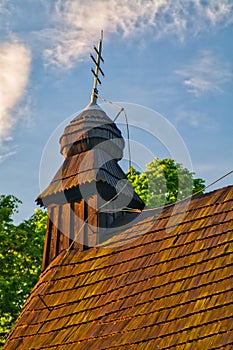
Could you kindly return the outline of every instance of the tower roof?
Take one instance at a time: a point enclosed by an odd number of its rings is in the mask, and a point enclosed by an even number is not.
[[[75,117],[65,129],[60,139],[61,151],[65,159],[62,165],[52,180],[50,184],[37,198],[37,204],[46,206],[50,203],[65,200],[73,198],[73,194],[70,196],[69,190],[76,189],[75,195],[80,197],[79,186],[93,182],[97,183],[108,184],[113,190],[118,187],[118,191],[123,193],[124,196],[131,198],[130,207],[135,208],[142,209],[145,205],[134,191],[124,172],[118,164],[118,162],[123,156],[123,151],[125,143],[120,130],[112,120],[107,115],[99,105],[95,103],[90,103],[82,112]],[[116,193],[112,192],[114,197]]]
[[[112,151],[112,157],[115,159],[121,159],[123,155],[124,141],[121,132],[116,125],[107,115],[104,111],[98,104],[90,103],[82,112],[75,117],[65,129],[63,134],[60,139],[61,148],[61,152],[65,157],[84,152],[91,149],[95,147],[101,143],[108,140],[114,140],[114,148],[109,147],[111,143],[106,142],[105,146],[108,146],[108,151]]]

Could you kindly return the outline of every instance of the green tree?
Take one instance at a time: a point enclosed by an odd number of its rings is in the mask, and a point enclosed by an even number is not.
[[[129,179],[133,186],[135,192],[139,195],[142,200],[146,203],[148,194],[148,182],[145,173],[141,173],[131,166],[127,174],[127,178]]]
[[[13,215],[18,211],[18,207],[21,202],[16,197],[9,195],[10,196],[1,195],[0,198],[0,284],[0,308],[1,312],[0,325],[0,345],[4,343],[4,338],[11,328],[31,290],[37,281],[39,276],[43,250],[43,245],[47,219],[47,213],[37,209],[32,217],[16,226],[13,221]]]
[[[176,163],[173,159],[167,158],[161,160],[154,157],[153,161],[147,164],[145,172],[141,173],[137,171],[133,168],[128,172],[127,177],[131,182],[136,192],[147,205],[150,208],[159,206],[164,204],[168,204],[187,197],[198,191],[203,194],[205,185],[203,179],[198,178],[194,178],[195,173],[191,172],[180,163]]]

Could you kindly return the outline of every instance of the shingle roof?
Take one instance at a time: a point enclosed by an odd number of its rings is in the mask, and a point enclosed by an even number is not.
[[[90,104],[76,117],[70,123],[65,129],[60,139],[61,151],[65,158],[64,162],[47,188],[40,194],[36,200],[39,205],[44,206],[59,201],[61,194],[70,195],[66,192],[72,192],[72,189],[79,191],[79,186],[93,182],[98,183],[106,183],[111,187],[110,191],[117,189],[124,196],[131,199],[130,206],[134,208],[143,208],[144,204],[137,194],[133,190],[132,185],[117,162],[123,157],[123,151],[125,143],[121,133],[117,126],[97,104]]]
[[[4,349],[38,349],[63,350],[80,349],[84,350],[113,349],[179,349],[233,349],[233,343],[233,207],[233,186],[229,186],[193,199],[184,215],[185,203],[166,207],[159,215],[156,210],[147,212],[135,225],[110,238],[103,247],[98,247],[82,252],[73,250],[61,253],[49,266],[42,275],[24,307],[21,315],[7,341]],[[117,241],[123,245],[115,246]]]
[[[66,158],[64,162],[56,174],[47,188],[38,196],[37,201],[38,204],[43,205],[43,199],[54,194],[68,190],[93,181],[97,182],[98,181],[106,182],[114,188],[120,184],[119,180],[127,180],[127,177],[115,160],[110,158],[109,154],[98,148],[74,155],[71,157]],[[130,182],[126,182],[122,183],[122,187],[124,187],[124,195],[132,199],[133,188]],[[134,194],[134,199],[141,204],[141,201],[135,192]]]
[[[89,149],[93,147],[100,142],[107,141],[105,140],[111,141],[110,140],[114,141],[114,146],[112,150],[114,155],[116,159],[121,159],[123,155],[123,151],[125,143],[123,138],[121,132],[116,125],[98,105],[92,105],[85,109],[74,119],[66,127],[60,139],[61,148],[61,152],[65,157],[71,155],[76,154]],[[111,152],[111,142],[106,142],[107,150]]]

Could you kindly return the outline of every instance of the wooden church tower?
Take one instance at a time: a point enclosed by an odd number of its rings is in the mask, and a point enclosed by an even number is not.
[[[96,59],[90,55],[95,64],[95,71],[91,69],[94,76],[94,84],[90,104],[76,117],[69,123],[60,139],[61,152],[65,159],[62,165],[49,185],[37,198],[37,204],[48,208],[48,222],[44,249],[43,266],[44,270],[61,251],[70,247],[75,249],[84,250],[96,245],[104,240],[109,229],[120,217],[127,215],[124,208],[142,209],[144,204],[134,191],[118,163],[123,156],[124,142],[121,132],[115,124],[97,103],[97,84],[100,83],[99,73],[103,74],[100,64],[103,59],[101,55],[102,45],[102,35],[97,49],[95,46]]]

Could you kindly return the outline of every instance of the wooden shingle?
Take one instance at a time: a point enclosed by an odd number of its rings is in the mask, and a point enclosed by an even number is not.
[[[192,200],[184,214],[184,203],[177,204],[174,214],[172,206],[167,207],[158,215],[156,210],[149,211],[134,225],[125,230],[116,229],[116,234],[97,247],[84,251],[64,251],[53,261],[43,273],[24,307],[20,316],[5,345],[4,350],[31,349],[89,349],[179,349],[231,349],[233,345],[233,212],[233,185],[212,192]],[[125,242],[117,247],[115,242]],[[180,222],[178,217],[185,214]]]

